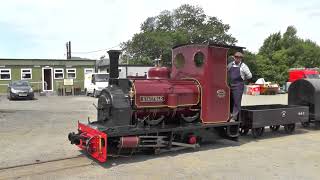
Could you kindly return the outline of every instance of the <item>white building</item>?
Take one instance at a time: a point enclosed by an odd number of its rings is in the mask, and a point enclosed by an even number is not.
[[[124,78],[136,76],[142,77],[143,76],[147,76],[148,72],[150,68],[154,67],[155,66],[145,65],[126,65],[120,64],[119,67],[119,78]],[[97,71],[97,73],[109,73],[109,59],[105,59],[103,60],[97,61],[96,67]]]

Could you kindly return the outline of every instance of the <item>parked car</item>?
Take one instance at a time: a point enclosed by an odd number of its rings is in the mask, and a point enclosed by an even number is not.
[[[20,81],[16,81],[10,82],[8,88],[7,92],[7,96],[9,100],[16,99],[30,99],[30,100],[34,98],[34,94],[33,90],[28,81],[18,80]]]
[[[102,90],[108,86],[109,80],[109,73],[93,73],[90,78],[91,80],[91,82],[87,85],[86,90],[86,94],[95,97],[99,97]]]

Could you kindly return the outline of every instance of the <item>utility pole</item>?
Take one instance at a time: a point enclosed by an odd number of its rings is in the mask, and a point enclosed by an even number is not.
[[[71,59],[71,41],[68,41],[66,44],[66,48],[67,54],[66,52],[67,56],[67,59]]]

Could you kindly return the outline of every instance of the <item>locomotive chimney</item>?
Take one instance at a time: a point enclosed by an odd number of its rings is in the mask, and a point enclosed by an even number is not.
[[[110,50],[106,52],[109,54],[110,65],[109,63],[109,78],[110,76],[109,85],[114,84],[113,82],[117,81],[113,79],[117,79],[119,76],[119,72],[118,68],[119,64],[119,56],[121,53],[121,51],[119,50]]]

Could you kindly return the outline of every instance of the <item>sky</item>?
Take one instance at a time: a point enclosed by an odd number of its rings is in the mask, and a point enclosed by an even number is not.
[[[148,17],[156,16],[163,10],[172,10],[183,4],[197,5],[203,8],[206,15],[210,16],[214,16],[222,20],[222,22],[231,26],[229,31],[238,41],[237,45],[246,47],[249,51],[257,52],[262,44],[264,39],[273,33],[281,31],[282,34],[290,24],[295,26],[298,32],[298,36],[305,39],[310,39],[320,44],[320,1],[313,0],[237,0],[121,0],[2,0],[0,7],[0,58],[57,58],[62,59],[66,58],[66,50],[65,43],[70,40],[72,44],[72,56],[78,56],[88,58],[97,59],[106,54],[104,50],[92,53],[84,53],[86,52],[104,49],[119,49],[119,44],[132,38],[135,33],[139,33],[141,23]]]

